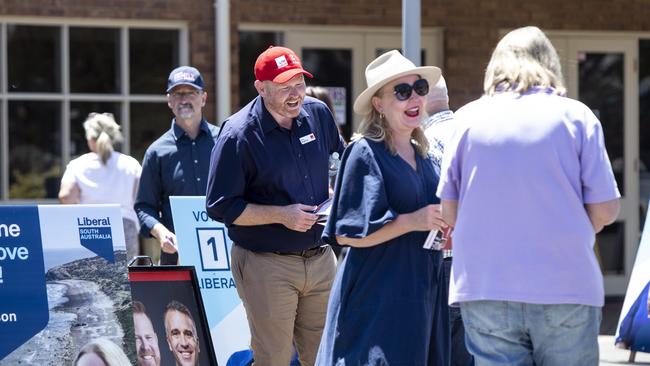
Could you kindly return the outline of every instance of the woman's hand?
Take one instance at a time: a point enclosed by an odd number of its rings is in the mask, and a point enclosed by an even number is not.
[[[442,218],[441,207],[439,204],[431,204],[406,215],[405,219],[411,228],[411,231],[429,231],[435,229],[443,229],[448,226]]]
[[[350,238],[343,236],[337,236],[338,243],[357,247],[369,247],[383,243],[396,237],[412,231],[429,231],[433,229],[441,229],[448,226],[442,219],[440,204],[431,204],[410,213],[398,215],[395,220],[385,225],[380,229],[369,235],[363,238]]]

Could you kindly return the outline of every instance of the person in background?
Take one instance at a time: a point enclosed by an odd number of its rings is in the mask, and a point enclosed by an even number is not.
[[[334,111],[333,103],[328,91],[326,88],[317,86],[310,86],[305,88],[305,95],[315,98],[323,102],[327,107],[330,111],[339,131],[341,137],[343,136],[342,132],[341,127],[336,120],[336,117]],[[335,177],[337,172],[340,165],[340,155],[336,152],[331,155],[329,160],[330,168],[329,174],[331,181],[331,185],[333,186]],[[340,248],[334,246],[333,248],[337,257],[338,257],[340,253]]]
[[[99,338],[88,343],[82,347],[74,361],[72,366],[131,366],[131,363],[121,348],[111,341],[105,338]]]
[[[441,74],[438,67],[418,67],[394,49],[378,57],[367,66],[365,73],[368,87],[356,98],[353,111],[363,116],[358,135],[345,151],[337,179],[331,211],[323,235],[325,243],[351,246],[333,283],[326,321],[316,364],[320,366],[349,365],[449,365],[449,317],[446,302],[447,285],[444,276],[441,251],[424,247],[428,231],[445,228],[435,191],[438,177],[428,153],[428,144],[421,126],[426,117],[425,102],[429,87],[437,82]]]
[[[318,86],[308,86],[305,90],[305,95],[318,99],[325,103],[329,110],[332,112],[334,120],[336,121],[336,118],[334,114],[334,109],[332,101],[328,91],[326,88]]]
[[[160,352],[157,334],[155,332],[150,317],[146,314],[146,309],[143,303],[139,301],[133,301],[133,310],[134,332],[136,340],[137,364],[139,366],[160,366]]]
[[[313,365],[322,331],[330,288],[335,272],[335,258],[329,245],[324,245],[320,238],[323,226],[316,224],[318,217],[313,211],[329,197],[329,159],[333,153],[342,153],[343,144],[330,110],[321,102],[305,95],[305,76],[313,76],[303,68],[297,54],[288,48],[273,46],[260,54],[255,63],[255,86],[259,95],[225,122],[212,154],[206,202],[208,216],[228,226],[228,234],[234,243],[231,254],[232,272],[238,292],[245,308],[252,337],[251,346],[256,365],[290,365],[294,341],[302,366]]]
[[[460,304],[466,334],[466,346],[479,365],[598,365],[598,337],[604,301],[603,278],[594,253],[595,234],[618,217],[620,196],[605,146],[602,125],[588,106],[566,97],[558,55],[548,38],[538,27],[517,28],[503,37],[496,46],[485,73],[483,97],[466,105],[456,112],[454,137],[445,146],[441,178],[437,193],[441,200],[444,221],[453,227],[453,260],[449,303]]]
[[[111,113],[90,113],[83,124],[87,142],[90,152],[70,161],[62,177],[60,190],[58,196],[61,203],[66,204],[99,204],[114,203],[120,205],[123,222],[128,260],[139,254],[138,229],[138,221],[133,206],[134,201],[142,168],[137,160],[127,155],[114,151],[114,145],[122,141],[122,135],[119,127]]]
[[[444,149],[446,142],[450,139],[454,129],[454,115],[449,106],[449,101],[448,92],[445,80],[442,75],[437,83],[430,89],[427,98],[426,109],[429,117],[425,122],[423,126],[425,135],[429,143],[429,154],[432,156],[435,169],[439,177]],[[465,344],[465,333],[460,310],[458,307],[449,307],[449,311],[451,331],[451,366],[472,366],[474,363],[472,355],[467,350]],[[445,278],[445,282],[449,285],[452,261],[451,239],[448,235],[447,242],[447,249],[443,251],[443,259]]]
[[[209,157],[219,129],[203,118],[202,111],[207,99],[207,94],[202,76],[196,68],[188,66],[182,66],[173,70],[168,77],[167,88],[167,103],[175,117],[172,121],[170,129],[148,147],[144,157],[140,186],[134,206],[141,224],[141,235],[156,238],[162,250],[160,264],[177,264],[178,260],[177,247],[169,196],[205,196],[209,164]]]
[[[305,93],[306,95],[320,100],[325,103],[328,108],[331,112],[338,128],[340,134],[343,136],[343,132],[340,125],[338,120],[337,120],[332,99],[329,92],[325,87],[317,86],[307,86]]]

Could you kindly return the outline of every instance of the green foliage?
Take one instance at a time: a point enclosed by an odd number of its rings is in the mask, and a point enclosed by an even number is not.
[[[10,198],[27,199],[38,199],[47,197],[46,182],[49,179],[58,179],[61,175],[61,171],[60,166],[56,165],[44,172],[29,171],[24,173],[17,169],[13,169],[11,173],[14,181],[11,183],[9,194]]]

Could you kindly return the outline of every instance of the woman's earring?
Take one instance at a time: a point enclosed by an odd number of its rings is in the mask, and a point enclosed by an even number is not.
[[[380,119],[383,120],[384,118],[384,114],[382,113],[380,113]]]

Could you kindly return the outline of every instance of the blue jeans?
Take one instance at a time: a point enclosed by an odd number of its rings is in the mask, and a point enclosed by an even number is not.
[[[528,365],[597,366],[599,361],[598,336],[602,315],[601,308],[583,305],[563,304],[543,305],[504,301],[477,301],[461,303],[461,310],[466,332],[466,346],[475,358],[476,365]]]

